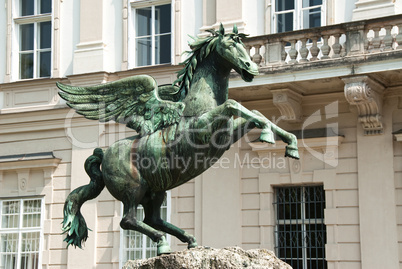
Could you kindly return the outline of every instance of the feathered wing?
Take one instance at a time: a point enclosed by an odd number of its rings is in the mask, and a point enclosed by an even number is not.
[[[126,78],[112,82],[94,86],[82,87],[71,86],[60,83],[57,83],[57,87],[62,91],[58,93],[63,99],[67,101],[68,106],[74,109],[80,114],[89,119],[98,120],[102,122],[113,120],[117,122],[122,123],[135,130],[142,136],[152,133],[167,126],[177,123],[180,119],[185,106],[183,102],[175,102],[161,99],[158,95],[158,89],[156,81],[152,77],[145,75],[140,75]]]

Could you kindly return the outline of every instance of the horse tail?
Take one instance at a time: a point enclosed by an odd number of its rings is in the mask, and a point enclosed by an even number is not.
[[[64,218],[62,224],[62,232],[67,234],[64,240],[68,243],[67,248],[70,244],[80,248],[83,241],[84,243],[88,237],[88,229],[85,221],[80,211],[82,204],[88,200],[93,199],[99,195],[105,186],[102,173],[100,167],[103,157],[103,152],[101,148],[96,148],[91,156],[88,157],[85,162],[85,170],[91,179],[89,184],[77,188],[70,193],[67,198],[64,205]]]

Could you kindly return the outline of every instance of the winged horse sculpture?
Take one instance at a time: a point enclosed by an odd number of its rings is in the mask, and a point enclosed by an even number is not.
[[[160,218],[160,208],[168,190],[183,184],[201,174],[216,162],[230,146],[253,128],[261,129],[260,141],[275,144],[273,133],[277,134],[287,145],[285,155],[299,159],[296,137],[278,127],[257,111],[250,111],[237,102],[228,98],[228,83],[230,71],[234,69],[246,82],[251,82],[258,73],[258,67],[250,58],[241,40],[245,35],[238,32],[237,27],[233,27],[233,33],[226,34],[222,25],[218,31],[210,30],[210,36],[203,38],[195,38],[191,46],[191,52],[173,85],[158,86],[152,77],[144,75],[135,76],[95,86],[83,87],[71,86],[57,83],[62,98],[66,100],[68,105],[86,118],[103,122],[113,120],[137,131],[138,135],[119,140],[105,150],[96,148],[91,156],[85,161],[85,169],[91,180],[89,184],[75,189],[68,195],[64,207],[64,219],[62,223],[62,229],[66,236],[65,240],[68,245],[80,246],[88,238],[88,229],[80,210],[82,203],[98,196],[105,186],[113,196],[124,204],[123,216],[120,224],[123,229],[135,230],[146,235],[156,242],[158,255],[171,252],[164,234],[168,233],[187,243],[189,248],[197,247],[197,243],[194,236]],[[135,218],[138,204],[144,207],[145,216],[143,220]],[[181,165],[178,159],[186,161],[187,166]]]

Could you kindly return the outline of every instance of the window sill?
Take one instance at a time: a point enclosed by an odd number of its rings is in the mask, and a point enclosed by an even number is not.
[[[65,104],[52,104],[50,105],[44,105],[30,106],[20,107],[4,108],[0,109],[0,115],[3,114],[22,113],[26,112],[41,111],[54,109],[67,108],[67,105]]]

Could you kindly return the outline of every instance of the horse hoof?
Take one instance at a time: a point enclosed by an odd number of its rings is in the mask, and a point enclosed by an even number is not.
[[[194,240],[193,242],[189,242],[188,245],[188,249],[194,248],[198,246],[197,242]]]
[[[292,148],[288,146],[286,146],[285,157],[290,157],[296,159],[300,159],[299,155],[298,150],[297,148]]]
[[[272,131],[270,130],[265,130],[263,129],[260,135],[260,141],[265,142],[272,144],[276,143],[275,142],[274,136]]]
[[[170,254],[171,252],[170,246],[169,245],[164,236],[158,241],[157,246],[157,255],[159,256],[163,254]]]

